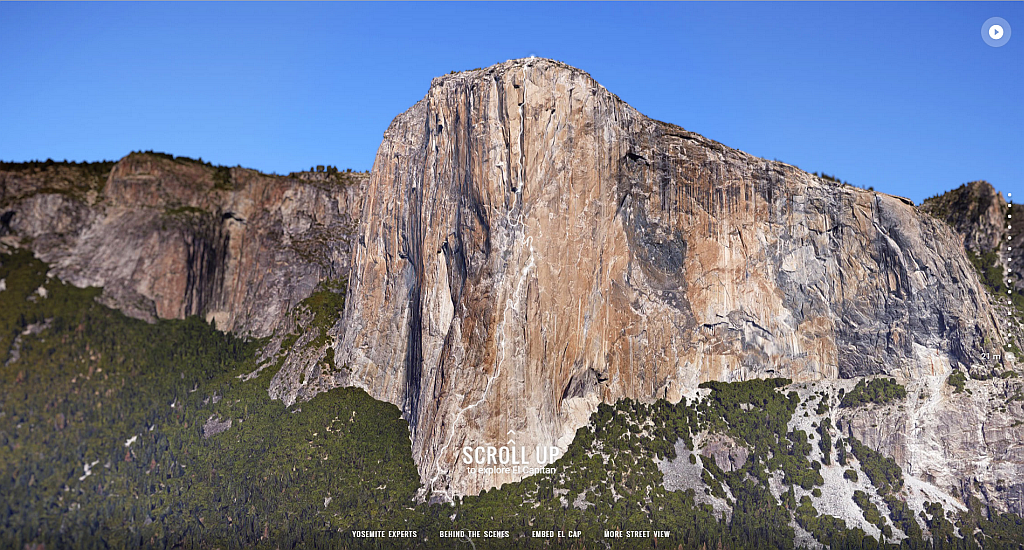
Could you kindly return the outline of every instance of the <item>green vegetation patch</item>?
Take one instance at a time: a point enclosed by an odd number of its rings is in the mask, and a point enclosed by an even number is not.
[[[412,460],[408,429],[395,406],[373,400],[361,390],[348,388],[327,392],[291,409],[266,397],[272,369],[247,383],[237,377],[253,370],[260,341],[246,341],[218,332],[197,318],[151,324],[128,318],[95,302],[96,289],[77,289],[46,278],[46,267],[25,252],[0,256],[0,277],[8,281],[0,301],[0,376],[0,493],[5,495],[0,510],[0,547],[18,548],[38,543],[57,548],[104,547],[293,547],[297,540],[316,546],[342,540],[345,530],[374,524],[403,529],[410,521],[412,498],[420,483]],[[214,435],[210,427],[230,422],[230,427]],[[35,290],[42,285],[48,292],[44,299]],[[27,329],[45,324],[39,333]]]
[[[966,375],[961,371],[954,371],[947,379],[947,384],[956,388],[953,393],[960,393],[965,391]]]
[[[218,165],[214,167],[213,176],[212,176],[214,183],[214,189],[223,190],[227,190],[229,191],[234,189],[231,172],[230,168]]]
[[[915,548],[923,547],[923,532],[907,503],[892,493],[882,496],[890,510],[890,518],[894,525],[898,526],[908,538],[906,545]]]
[[[853,496],[853,500],[862,511],[866,520],[877,527],[885,537],[892,537],[892,530],[890,526],[886,524],[884,518],[879,510],[870,500],[866,492],[856,490]]]
[[[972,496],[967,501],[968,513],[958,515],[956,523],[959,533],[970,533],[968,541],[956,540],[955,542],[967,547],[1019,549],[1024,546],[1022,540],[1024,532],[1024,518],[1013,513],[1002,513],[984,506],[977,498]],[[937,510],[942,510],[940,505]],[[948,536],[943,539],[949,540]]]
[[[326,344],[329,330],[333,327],[340,318],[344,311],[347,280],[343,278],[324,282],[318,290],[300,303],[299,310],[308,312],[313,316],[306,329],[312,328],[319,331],[320,335],[311,345],[318,346]]]
[[[878,543],[859,528],[849,529],[844,520],[828,515],[823,514],[819,515],[817,511],[813,506],[809,496],[805,495],[801,499],[799,507],[795,511],[794,515],[798,524],[809,532],[827,548],[864,548],[877,547]]]
[[[829,405],[829,397],[826,393],[825,395],[820,396],[819,403],[815,410],[816,415],[821,416],[827,414],[830,408]]]
[[[316,335],[305,345],[309,347],[318,348],[327,344],[329,340],[329,331],[338,321],[344,312],[345,296],[347,285],[347,279],[343,278],[324,282],[307,298],[300,302],[293,312],[296,317],[297,326],[296,330],[286,335],[282,340],[281,349],[286,351],[290,350],[303,334],[315,331]],[[329,352],[329,364],[333,367],[333,348]]]
[[[845,394],[840,403],[840,408],[850,408],[864,405],[870,403],[885,404],[906,398],[906,389],[892,378],[876,378],[869,381],[863,379],[859,381],[852,391]]]
[[[67,167],[73,167],[95,176],[106,176],[116,163],[116,161],[79,162],[75,161],[55,161],[51,159],[44,161],[39,160],[20,162],[14,162],[0,161],[0,171],[14,172],[25,171],[41,171],[51,168],[60,166]]]
[[[999,263],[998,253],[994,250],[980,254],[972,251],[967,251],[968,258],[979,274],[981,281],[989,291],[999,296],[1005,295],[1007,288],[1005,285],[1005,280],[1003,267]]]
[[[15,185],[7,189],[6,200],[17,199],[19,190],[27,195],[50,194],[59,194],[73,199],[84,200],[89,191],[101,192],[116,161],[89,162],[59,161],[49,159],[45,161],[7,162],[0,161],[0,172],[12,174],[31,183],[27,186]]]
[[[856,437],[850,436],[847,440],[854,455],[861,462],[861,468],[875,487],[880,495],[884,496],[890,492],[900,491],[904,482],[901,469],[892,458],[883,455],[862,444]]]
[[[820,425],[818,427],[818,431],[820,436],[819,447],[823,455],[823,462],[826,466],[831,464],[832,445],[831,428],[832,426],[830,418],[824,418]]]

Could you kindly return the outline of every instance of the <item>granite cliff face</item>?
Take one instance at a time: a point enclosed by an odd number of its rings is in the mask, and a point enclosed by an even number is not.
[[[1021,226],[1021,220],[1024,215],[1024,206],[1010,203],[986,181],[975,181],[963,185],[958,188],[924,201],[920,209],[946,222],[961,235],[966,252],[981,275],[983,284],[992,295],[1001,332],[1016,343],[1024,341],[1024,332],[1021,321],[1024,317],[1024,279],[1020,275],[1024,267],[1024,231]]]
[[[24,245],[52,266],[52,273],[73,285],[103,287],[102,301],[134,317],[150,320],[201,315],[221,329],[257,337],[269,336],[290,321],[289,311],[324,280],[342,277],[347,273],[351,233],[355,225],[351,211],[358,211],[359,174],[300,173],[292,177],[270,176],[242,168],[213,167],[201,162],[161,154],[134,153],[115,163],[83,165],[33,163],[0,168],[0,231],[10,243]]]
[[[401,407],[412,431],[413,453],[429,496],[451,498],[523,478],[524,472],[471,474],[460,453],[464,447],[515,446],[537,467],[534,449],[566,448],[599,404],[626,397],[646,401],[697,396],[701,381],[791,377],[798,392],[850,390],[858,377],[887,374],[908,387],[907,399],[892,405],[817,412],[798,421],[808,434],[824,413],[841,430],[898,461],[920,498],[958,503],[973,495],[1004,510],[1024,513],[1023,396],[1012,353],[1020,343],[1020,309],[1006,288],[1021,290],[1015,273],[1024,267],[1020,235],[1002,216],[1020,214],[986,184],[973,183],[916,207],[908,200],[820,179],[787,164],[760,159],[638,113],[583,72],[551,60],[528,59],[434,79],[425,98],[394,120],[384,137],[371,176],[315,173],[272,176],[156,154],[134,154],[109,165],[0,166],[0,241],[32,249],[66,282],[103,287],[102,301],[135,317],[150,319],[201,315],[222,329],[268,339],[262,365],[279,367],[269,394],[289,405],[332,387],[352,384]],[[348,278],[344,315],[323,327],[301,305],[317,288],[334,291]],[[710,433],[705,453],[725,463],[741,462],[741,451]],[[945,382],[953,371],[967,374],[965,394]],[[826,493],[851,492],[840,474]]]
[[[580,71],[550,60],[528,59],[434,79],[426,97],[394,120],[385,135],[367,186],[345,315],[339,327],[337,383],[364,387],[374,396],[400,405],[412,425],[414,453],[425,481],[433,493],[463,494],[522,478],[517,474],[471,475],[458,454],[464,446],[505,445],[565,448],[597,404],[622,398],[678,400],[704,381],[779,375],[803,382],[886,373],[903,380],[946,376],[957,366],[983,364],[1004,345],[989,300],[963,250],[961,236],[905,199],[821,180],[790,165],[754,157],[675,126],[646,118]]]

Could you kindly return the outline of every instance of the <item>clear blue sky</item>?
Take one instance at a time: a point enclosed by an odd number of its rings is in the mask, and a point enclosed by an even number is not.
[[[1004,191],[1024,190],[1024,3],[512,3],[394,4],[304,3],[0,3],[0,159],[116,159],[133,150],[155,150],[280,173],[326,164],[369,170],[383,132],[392,119],[424,95],[433,76],[532,55],[558,59],[588,71],[607,88],[649,116],[674,123],[753,154],[836,175],[852,183],[910,197],[916,201],[973,179],[987,179]],[[988,47],[981,38],[981,25],[992,15],[1008,20],[1016,33],[1003,48]]]

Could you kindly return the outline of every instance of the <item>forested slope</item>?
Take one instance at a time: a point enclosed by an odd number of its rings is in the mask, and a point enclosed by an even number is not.
[[[427,504],[413,499],[421,483],[411,456],[408,427],[395,406],[373,400],[360,389],[339,388],[290,407],[267,397],[267,387],[280,361],[255,362],[260,343],[218,332],[197,318],[146,324],[95,303],[95,289],[76,289],[46,276],[47,267],[24,251],[0,253],[0,385],[0,546],[16,548],[39,543],[48,548],[226,548],[365,547],[482,548],[562,546],[561,541],[530,537],[534,530],[581,530],[582,537],[564,544],[583,548],[606,542],[614,548],[663,547],[783,548],[821,544],[834,548],[1020,548],[1024,542],[1022,519],[983,508],[976,500],[961,514],[930,501],[917,511],[897,464],[823,420],[836,413],[844,393],[781,379],[705,384],[694,399],[646,404],[627,400],[600,406],[549,475],[542,474],[448,504]],[[845,472],[844,483],[858,483],[849,522],[817,509],[827,506],[835,472]],[[886,378],[877,383],[858,385],[855,407],[899,397],[901,389]],[[510,532],[507,539],[440,539],[439,530],[498,529]],[[396,541],[352,538],[352,530],[416,530],[418,537]],[[669,539],[604,539],[604,530],[669,530]],[[342,306],[337,286],[327,286],[310,299],[312,310]],[[728,462],[717,445],[727,439],[731,444]]]

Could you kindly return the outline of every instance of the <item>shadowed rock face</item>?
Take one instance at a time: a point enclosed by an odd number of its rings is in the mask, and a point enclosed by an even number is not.
[[[622,398],[678,400],[703,381],[784,375],[798,381],[887,373],[905,379],[934,374],[951,364],[973,364],[1002,344],[985,294],[955,232],[903,199],[824,181],[788,165],[747,155],[675,126],[645,118],[580,71],[550,60],[528,59],[435,79],[426,97],[394,120],[383,138],[367,188],[337,357],[352,370],[337,374],[334,383],[363,386],[374,396],[400,405],[413,430],[414,454],[424,479],[435,492],[470,494],[523,476],[469,474],[458,458],[462,446],[501,445],[513,437],[517,446],[567,446],[597,404]]]
[[[922,210],[948,223],[963,239],[964,248],[975,256],[980,268],[986,270],[985,278],[989,285],[1001,285],[994,302],[1002,334],[1012,333],[1014,340],[1024,341],[1024,333],[1013,316],[1020,313],[1020,307],[1014,308],[1003,290],[1009,289],[1018,294],[1024,291],[1024,277],[1020,276],[1024,269],[1024,205],[1008,203],[988,182],[977,181],[963,184],[958,188],[925,200],[921,206]]]

